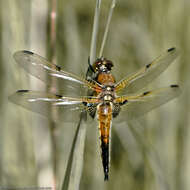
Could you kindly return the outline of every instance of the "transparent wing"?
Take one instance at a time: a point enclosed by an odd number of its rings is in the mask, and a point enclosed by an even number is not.
[[[116,118],[116,121],[123,121],[132,120],[144,115],[145,114],[150,111],[173,99],[177,97],[180,93],[181,92],[179,86],[177,85],[171,85],[171,86],[163,88],[157,89],[158,90],[148,91],[137,95],[131,96],[122,96],[117,98],[115,102],[119,102],[124,105],[122,107],[121,105],[121,110],[119,114],[118,118]]]
[[[157,58],[149,64],[148,64],[135,73],[130,76],[127,77],[122,80],[115,85],[116,91],[122,90],[122,94],[123,93],[127,94],[134,93],[143,88],[149,83],[151,82],[165,70],[177,57],[178,56],[178,52],[176,48],[171,48]]]
[[[95,85],[91,83],[86,80],[79,77],[73,74],[63,71],[60,66],[50,63],[44,58],[36,54],[29,51],[20,51],[16,52],[13,56],[17,63],[26,71],[49,85],[51,84],[51,81],[54,77],[58,83],[58,88],[56,92],[56,93],[63,94],[71,94],[72,91],[76,91],[72,94],[76,94],[79,95],[79,93],[85,95],[86,93],[86,89],[90,89],[88,88],[94,89]]]
[[[99,101],[96,97],[83,97],[75,98],[65,97],[58,95],[53,94],[44,92],[25,90],[20,90],[15,93],[9,97],[9,100],[13,103],[21,106],[33,112],[35,112],[45,116],[48,117],[50,116],[50,112],[54,107],[58,111],[56,117],[55,121],[58,122],[60,121],[71,122],[79,121],[80,112],[87,111],[87,107],[84,105],[87,103],[95,103]]]

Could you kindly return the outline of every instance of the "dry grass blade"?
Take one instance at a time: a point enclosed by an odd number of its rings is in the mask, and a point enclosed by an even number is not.
[[[90,54],[90,63],[92,66],[93,61],[94,62],[96,55],[96,51],[97,37],[99,25],[99,17],[101,4],[101,0],[97,0],[96,2],[96,6],[94,18],[93,28],[91,41]]]
[[[62,186],[61,190],[66,190],[79,189],[80,181],[82,173],[83,165],[83,159],[85,140],[86,130],[86,126],[83,121],[86,115],[83,115],[87,113],[83,113],[80,117],[80,121],[79,121],[73,142],[68,162],[64,180]],[[97,37],[99,25],[99,16],[100,12],[101,0],[97,0],[96,3],[95,13],[94,18],[93,28],[91,41],[90,54],[90,63],[91,65],[94,61],[96,56],[96,51]]]
[[[112,0],[111,6],[109,11],[108,20],[107,21],[105,30],[101,46],[99,56],[100,58],[102,56],[105,44],[107,37],[108,32],[111,20],[113,12],[114,9],[116,4],[116,0]]]
[[[79,189],[80,181],[82,173],[83,165],[83,158],[85,141],[86,131],[86,125],[83,123],[85,122],[84,120],[85,116],[82,114],[86,114],[82,112],[79,123],[76,130],[72,145],[71,150],[69,157],[65,174],[65,177],[62,186],[61,190],[73,190],[73,189],[77,190]]]

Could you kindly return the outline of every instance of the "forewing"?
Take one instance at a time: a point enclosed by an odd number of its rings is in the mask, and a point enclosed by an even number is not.
[[[116,91],[118,91],[122,90],[122,93],[128,94],[132,93],[136,93],[139,90],[143,88],[149,83],[151,82],[165,70],[177,57],[178,56],[178,52],[176,48],[171,48],[157,58],[149,64],[148,64],[135,73],[130,76],[127,77],[122,80],[115,85]]]
[[[122,107],[121,105],[121,110],[118,117],[116,119],[121,122],[123,121],[132,120],[144,115],[145,114],[154,109],[177,97],[180,93],[181,92],[179,86],[177,85],[171,85],[171,86],[163,88],[157,89],[158,90],[149,91],[142,93],[138,95],[130,96],[125,96],[117,98],[116,101],[120,102],[121,103],[125,103]]]
[[[33,112],[34,112],[38,113],[47,117],[50,117],[50,114],[52,114],[52,110],[56,107],[56,116],[53,118],[55,122],[61,122],[59,121],[66,122],[75,122],[79,121],[79,117],[81,112],[87,111],[87,107],[83,104],[90,102],[90,103],[98,101],[98,99],[91,97],[83,97],[75,98],[65,97],[49,93],[36,91],[22,90],[20,90],[15,93],[9,97],[9,100],[13,103],[23,107]]]
[[[14,54],[14,58],[19,65],[27,72],[36,77],[44,82],[48,85],[52,85],[51,81],[53,80],[57,81],[58,85],[58,89],[57,87],[56,93],[63,94],[67,94],[72,95],[77,93],[77,95],[85,95],[87,89],[91,88],[91,90],[94,86],[94,85],[86,80],[79,77],[73,74],[63,71],[60,66],[50,63],[44,58],[36,54],[29,51],[19,51]],[[73,92],[74,90],[74,93],[70,93]]]

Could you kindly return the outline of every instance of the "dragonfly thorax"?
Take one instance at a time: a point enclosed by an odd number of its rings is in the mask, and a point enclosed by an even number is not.
[[[105,95],[103,98],[104,101],[108,101],[108,102],[113,100],[113,97],[109,94],[110,95]]]
[[[105,85],[102,90],[103,91],[99,94],[99,98],[104,102],[112,102],[115,98],[115,96],[114,87],[109,85],[107,85],[109,86]]]

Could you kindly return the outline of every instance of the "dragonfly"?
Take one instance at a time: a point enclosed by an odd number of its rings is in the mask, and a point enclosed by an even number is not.
[[[87,118],[96,120],[98,123],[98,128],[100,136],[101,154],[104,176],[104,180],[108,180],[110,163],[110,150],[112,121],[116,121],[116,124],[120,122],[126,122],[140,117],[163,104],[177,97],[181,92],[180,88],[177,84],[173,84],[166,87],[148,91],[141,91],[145,87],[163,72],[178,56],[178,50],[174,47],[167,50],[154,60],[141,68],[141,69],[117,82],[112,72],[112,68],[114,65],[112,61],[103,57],[97,58],[92,65],[89,66],[88,70],[90,77],[80,77],[74,74],[65,71],[59,66],[48,61],[44,58],[32,52],[24,50],[16,52],[13,56],[15,60],[25,71],[49,85],[49,81],[53,78],[57,80],[60,84],[56,92],[56,93],[28,90],[19,90],[9,97],[10,101],[31,111],[36,112],[49,117],[49,113],[48,110],[53,107],[56,107],[60,113],[65,113],[58,116],[58,121],[72,122],[76,119],[79,119],[80,113],[87,113]],[[64,95],[69,93],[74,94],[73,96]],[[73,114],[78,114],[78,117],[74,117]],[[90,93],[86,94],[88,90]]]

